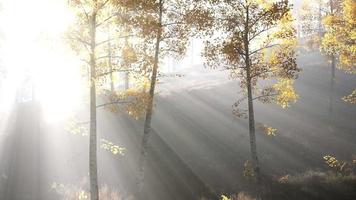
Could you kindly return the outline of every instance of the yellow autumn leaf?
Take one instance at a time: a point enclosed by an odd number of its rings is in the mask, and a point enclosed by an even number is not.
[[[88,195],[85,191],[81,191],[79,194],[78,199],[80,200],[84,200],[89,199]]]
[[[231,199],[224,195],[221,195],[221,200],[231,200]]]
[[[277,82],[279,83],[274,84],[273,87],[277,92],[278,95],[277,95],[275,99],[276,103],[280,105],[282,108],[286,108],[289,107],[290,103],[295,103],[299,97],[296,93],[293,87],[293,80],[289,79],[281,79]]]

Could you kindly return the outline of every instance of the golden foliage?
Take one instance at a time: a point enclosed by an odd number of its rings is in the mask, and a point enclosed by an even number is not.
[[[86,191],[81,191],[79,194],[78,199],[80,200],[84,200],[89,199],[89,193],[84,192]]]
[[[141,72],[149,65],[149,59],[143,54],[142,45],[137,44],[143,41],[132,35],[136,34],[131,32],[131,28],[128,24],[120,23],[119,22],[125,21],[127,11],[120,3],[113,0],[108,1],[104,0],[90,1],[86,0],[70,0],[69,3],[76,15],[76,21],[68,32],[69,45],[78,53],[78,57],[83,61],[86,75],[94,74],[95,76],[88,80],[91,84],[96,83],[97,94],[106,89],[107,84],[115,79],[115,74],[121,72],[129,72],[134,79],[138,77],[147,75]],[[124,81],[122,79],[114,81]],[[91,21],[95,18],[95,22]]]
[[[289,107],[290,103],[294,103],[297,101],[298,97],[293,87],[293,80],[287,79],[281,79],[277,82],[279,83],[274,84],[273,87],[277,92],[278,95],[275,98],[275,102],[284,108],[285,108]]]
[[[356,104],[356,89],[354,90],[353,91],[350,95],[349,95],[342,98],[342,100],[348,103],[355,104]]]
[[[101,148],[105,149],[103,150],[107,150],[109,151],[113,154],[115,155],[117,154],[124,155],[124,151],[126,150],[125,148],[118,146],[120,145],[115,145],[115,144],[107,140],[103,139],[101,139]]]
[[[131,116],[137,120],[138,119],[144,115],[149,101],[150,97],[149,93],[146,92],[144,88],[138,87],[140,88],[129,88],[128,90],[112,93],[111,91],[107,91],[108,98],[109,102],[105,107],[107,109],[112,112],[117,112],[122,111],[127,113]],[[142,83],[145,85],[142,87],[147,87],[146,83]],[[119,103],[122,102],[124,103]]]
[[[51,189],[61,196],[63,200],[90,200],[90,192],[84,189],[88,182],[87,178],[83,178],[79,183],[75,184],[66,184],[54,182],[51,185]],[[99,188],[99,191],[100,199],[107,200],[120,200],[122,199],[118,191],[115,190],[110,188],[106,185],[104,185]]]
[[[122,55],[121,55],[123,59],[125,65],[129,65],[134,63],[138,61],[138,58],[136,54],[135,50],[132,46],[131,43],[130,45],[126,39],[125,44],[122,50]]]
[[[302,0],[300,8],[298,14],[298,23],[299,27],[300,35],[306,42],[308,48],[313,49],[317,49],[320,47],[322,34],[323,30],[322,23],[321,21],[323,16],[321,15],[324,13],[320,13],[320,9],[327,9],[325,4],[321,1],[309,0]]]
[[[134,100],[127,104],[124,109],[128,114],[136,119],[138,119],[145,114],[146,109],[149,102],[151,98],[149,94],[149,93],[139,91],[135,90],[130,90],[126,92],[129,97],[134,97]]]
[[[75,119],[73,118],[69,120],[67,125],[66,127],[66,131],[75,135],[88,136],[88,132],[87,123],[83,124],[84,123],[80,123]],[[101,148],[102,148],[109,151],[113,154],[115,155],[117,154],[124,155],[124,151],[127,149],[123,147],[118,146],[120,145],[115,145],[114,143],[110,141],[105,139],[101,139]]]
[[[259,128],[268,136],[276,136],[276,132],[278,130],[272,127],[270,127],[264,124],[259,124]]]
[[[331,155],[327,155],[323,157],[325,161],[325,162],[330,168],[334,169],[336,173],[343,175],[348,175],[352,173],[353,167],[354,162],[352,160],[351,162],[345,161],[341,161],[339,160],[335,157]]]
[[[70,118],[72,119],[69,119],[65,127],[65,129],[66,131],[75,135],[88,136],[89,131],[87,127],[79,123],[75,118]]]
[[[180,57],[186,52],[186,48],[190,38],[190,36],[196,35],[212,23],[212,19],[210,15],[210,11],[204,6],[206,4],[202,1],[162,1],[162,24],[159,20],[159,11],[160,5],[157,1],[151,0],[139,0],[135,1],[115,1],[113,3],[121,7],[130,12],[122,22],[126,26],[130,27],[131,31],[141,39],[149,46],[154,49],[156,37],[159,32],[161,32],[162,36],[160,40],[160,58],[166,55],[170,55]],[[154,51],[146,51],[153,57]]]
[[[352,0],[343,0],[342,7],[342,11],[339,13],[331,13],[325,18],[323,22],[326,27],[327,31],[324,36],[322,40],[322,45],[321,49],[327,54],[337,56],[339,61],[337,67],[342,70],[348,73],[356,73],[356,27],[356,1]],[[354,104],[356,101],[356,97],[355,91],[347,96],[343,97],[343,101]]]
[[[338,65],[339,68],[349,73],[356,73],[356,28],[355,30],[356,22],[356,2],[353,0],[343,0],[342,9],[341,13],[329,14],[323,21],[326,28],[326,32],[322,40],[322,45],[321,49],[325,52],[330,55],[338,55],[340,63]]]
[[[231,199],[224,195],[221,195],[221,200],[231,200]]]
[[[230,197],[224,196],[226,195],[221,195],[221,200],[256,200],[256,198],[254,198],[244,192],[240,192],[237,194],[231,195]]]
[[[259,90],[259,83],[263,80],[271,80],[280,79],[284,80],[297,78],[298,72],[301,70],[297,67],[295,48],[297,43],[296,36],[296,30],[293,24],[293,19],[288,1],[251,0],[246,2],[232,1],[217,2],[211,9],[214,9],[214,20],[212,30],[221,34],[213,34],[205,43],[203,54],[206,60],[206,65],[212,68],[224,68],[230,71],[230,77],[238,80],[243,91],[247,91],[247,86],[251,86],[255,99],[268,103],[275,99],[284,107],[288,107],[289,103],[296,100],[297,96],[292,88],[292,81],[284,81],[272,87],[268,85],[265,89]],[[238,107],[243,100],[252,100],[245,98],[240,98],[233,106],[233,114],[238,117],[246,117],[246,112]],[[272,98],[276,91],[280,95],[276,98]],[[247,92],[245,92],[243,97],[247,97]],[[270,133],[273,134],[273,129],[270,129]]]
[[[265,131],[268,136],[275,136],[276,134],[275,133],[277,129],[270,127],[266,127],[266,130]]]
[[[342,165],[341,162],[334,157],[329,155],[323,157],[327,165],[332,168],[340,167]]]

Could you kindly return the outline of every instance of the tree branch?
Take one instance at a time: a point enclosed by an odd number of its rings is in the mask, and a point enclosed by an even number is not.
[[[99,9],[101,9],[111,0],[106,0],[100,7]]]
[[[80,3],[80,7],[81,7],[88,21],[89,21],[90,18],[88,13],[84,7],[82,3]]]
[[[103,107],[116,104],[120,104],[123,103],[121,104],[130,103],[130,101],[113,101],[115,102],[110,102],[98,105],[95,107],[98,108]]]
[[[121,39],[131,37],[137,36],[135,35],[126,35],[124,36],[120,36],[105,40],[97,43],[97,46],[99,46],[106,43],[116,39]]]
[[[108,21],[114,17],[118,16],[116,12],[115,14],[108,17],[102,21],[96,24],[96,28],[100,27],[101,26]]]
[[[104,59],[107,58],[111,58],[109,57],[114,58],[119,58],[122,56],[114,56],[104,55],[106,56],[101,56],[96,58],[96,60]]]
[[[267,31],[272,29],[273,28],[278,27],[276,25],[274,26],[267,27],[265,28],[253,35],[249,38],[249,43],[251,41],[258,36],[263,33]]]
[[[250,53],[249,55],[252,55],[262,50],[271,48],[272,47],[280,45],[281,44],[274,44],[272,45],[268,45],[260,48]]]
[[[252,101],[262,98],[267,97],[277,96],[279,94],[276,93],[272,93],[274,94],[270,94],[258,96],[252,99]]]
[[[265,73],[270,73],[275,71],[277,70],[267,70],[256,74],[252,74],[251,77],[251,79],[255,77],[257,77]]]
[[[96,77],[100,77],[108,75],[114,72],[126,72],[131,70],[125,69],[118,69],[116,70],[112,70],[108,72],[102,73],[97,75]]]
[[[90,43],[86,41],[79,37],[67,37],[67,39],[71,40],[75,40],[81,43],[86,46],[90,46]]]

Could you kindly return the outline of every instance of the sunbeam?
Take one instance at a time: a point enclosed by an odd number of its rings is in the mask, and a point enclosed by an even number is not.
[[[2,63],[6,68],[6,78],[3,85],[6,90],[2,90],[3,107],[8,108],[8,104],[16,99],[18,101],[27,101],[31,99],[35,99],[40,102],[47,120],[55,121],[69,116],[71,111],[78,106],[82,93],[83,89],[80,76],[79,62],[75,59],[74,55],[65,44],[65,33],[73,18],[65,2],[50,0],[38,0],[36,1],[25,1],[21,3],[21,7],[16,1],[3,1],[2,19],[3,27],[2,33],[4,37],[2,48]]]
[[[355,34],[356,0],[179,0],[30,0],[24,1],[0,0],[0,200],[263,200],[334,200],[356,200],[356,123]]]

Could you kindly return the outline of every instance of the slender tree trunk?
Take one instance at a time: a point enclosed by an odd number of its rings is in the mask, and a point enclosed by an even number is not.
[[[318,34],[320,38],[323,36],[322,25],[322,2],[323,1],[319,0],[318,5]]]
[[[336,59],[335,55],[332,55],[331,70],[332,80],[335,80],[335,76],[336,64]]]
[[[108,27],[108,61],[110,73],[110,88],[112,93],[114,93],[115,89],[114,82],[113,72],[112,61],[112,57],[111,40],[110,30]]]
[[[334,93],[335,77],[336,59],[336,58],[334,54],[332,54],[331,57],[331,74],[330,87],[330,91],[329,108],[329,116],[330,124],[331,126],[334,122],[333,117],[333,111]],[[334,6],[332,1],[331,0],[329,6],[330,10],[330,14],[334,14]]]
[[[91,46],[90,59],[90,131],[89,154],[89,166],[90,188],[90,192],[91,200],[99,200],[98,187],[97,162],[97,141],[96,106],[96,62],[95,58],[96,36],[96,12],[91,16],[90,27]]]
[[[333,109],[334,93],[335,77],[336,63],[336,59],[335,55],[331,55],[331,74],[330,87],[330,91],[329,108],[329,116],[331,121],[333,121],[333,117],[332,119],[333,113]]]
[[[247,92],[248,98],[248,109],[249,127],[250,145],[250,149],[251,157],[255,175],[258,181],[260,178],[260,172],[258,159],[257,150],[255,131],[254,107],[253,102],[252,86],[251,82],[252,78],[251,73],[251,66],[249,48],[249,39],[248,35],[249,21],[249,12],[247,7],[246,14],[246,22],[245,26],[244,43],[245,50],[246,56],[245,54],[246,75]]]
[[[248,103],[248,110],[249,126],[250,144],[250,148],[251,156],[255,174],[258,180],[260,178],[259,169],[259,165],[257,151],[256,139],[255,132],[255,127],[254,110],[253,99],[251,81],[250,68],[249,59],[246,60],[247,78],[247,83]]]
[[[146,116],[144,126],[144,130],[143,137],[141,145],[141,153],[139,163],[138,185],[138,190],[139,194],[142,191],[144,178],[144,171],[147,153],[148,148],[149,144],[149,139],[151,131],[151,123],[153,110],[153,106],[154,94],[156,82],[158,66],[160,45],[162,32],[162,25],[161,27],[162,22],[163,0],[159,0],[159,27],[157,31],[155,50],[155,56],[154,65],[152,70],[152,74],[150,88],[149,92],[150,98],[146,110]]]
[[[127,70],[125,73],[125,90],[128,90],[129,88],[129,73]]]

